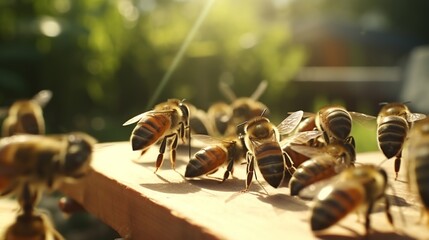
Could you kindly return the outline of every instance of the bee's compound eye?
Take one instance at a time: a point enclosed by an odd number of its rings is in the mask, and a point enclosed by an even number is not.
[[[69,138],[69,144],[67,148],[67,151],[64,164],[64,171],[66,175],[73,175],[77,173],[83,167],[89,164],[90,155],[92,154],[92,145],[88,142],[78,137],[74,136]]]
[[[261,124],[257,124],[259,125],[255,126],[254,133],[254,135],[261,138],[268,137],[269,133],[269,129],[263,125]]]

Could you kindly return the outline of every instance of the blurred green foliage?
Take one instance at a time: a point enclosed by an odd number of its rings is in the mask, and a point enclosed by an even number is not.
[[[90,1],[80,0],[2,0],[0,6],[0,106],[8,106],[18,98],[29,98],[41,89],[51,89],[54,94],[52,101],[46,106],[45,113],[49,134],[77,130],[89,132],[102,142],[128,140],[131,129],[120,125],[129,118],[146,110],[149,101],[207,1],[191,0],[119,0],[115,1],[97,0]],[[216,0],[207,17],[186,51],[184,57],[156,102],[172,98],[184,99],[205,110],[212,102],[225,100],[218,89],[218,81],[224,81],[231,85],[237,96],[249,96],[263,79],[269,81],[268,90],[260,99],[270,108],[276,123],[285,117],[289,111],[295,111],[299,103],[295,101],[301,93],[289,85],[290,80],[306,62],[309,55],[304,45],[294,42],[290,23],[302,19],[312,19],[316,21],[325,17],[345,21],[363,22],[369,19],[383,27],[427,40],[429,36],[424,23],[420,18],[428,8],[427,1],[402,2],[359,0],[341,2],[329,0],[304,1],[282,0]],[[352,110],[364,112],[365,108]]]
[[[51,89],[55,95],[45,110],[49,132],[62,132],[76,130],[87,131],[102,141],[126,140],[131,130],[120,126],[124,121],[134,115],[147,110],[146,105],[200,12],[206,1],[180,1],[130,0],[108,1],[61,0],[15,1],[10,0],[0,3],[0,88],[0,104],[6,106],[18,98],[29,98],[41,89]],[[224,100],[218,90],[218,82],[222,79],[230,83],[238,96],[248,96],[263,78],[270,81],[271,100],[280,95],[287,82],[305,61],[305,53],[303,47],[291,42],[290,30],[279,9],[275,9],[272,2],[260,0],[240,1],[217,0],[181,62],[157,102],[170,98],[184,98],[201,108],[206,108],[215,100]]]

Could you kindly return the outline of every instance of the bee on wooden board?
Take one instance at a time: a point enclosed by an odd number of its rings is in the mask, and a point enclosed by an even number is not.
[[[2,136],[4,137],[22,133],[33,134],[45,134],[45,125],[42,108],[49,102],[52,96],[52,92],[48,90],[43,90],[38,93],[30,100],[20,100],[13,103],[9,108],[0,110],[0,115],[8,115],[3,122],[2,131]]]
[[[59,183],[63,181],[72,181],[84,176],[89,172],[93,146],[96,141],[90,136],[84,133],[77,133],[79,132],[61,135],[35,135],[23,134],[7,137],[0,139],[0,195],[19,194],[25,184],[29,184],[28,187],[34,196],[39,197],[39,193],[45,189],[51,190],[56,188]]]
[[[230,121],[232,116],[233,116],[233,108],[228,104],[224,102],[216,102],[209,107],[207,111],[207,116],[209,120],[209,124],[211,124],[212,133],[209,135],[216,136],[227,136],[228,127],[230,126],[229,121]]]
[[[47,240],[63,240],[63,237],[54,227],[48,216],[42,213],[36,212],[35,205],[37,201],[37,196],[31,194],[29,183],[23,184],[22,192],[19,196],[19,203],[21,207],[20,214],[16,217],[15,221],[12,225],[8,226],[1,239],[8,240],[36,239]]]
[[[402,149],[405,141],[412,126],[413,122],[425,118],[426,115],[419,113],[411,113],[406,105],[402,103],[388,103],[383,105],[377,117],[377,140],[379,148],[388,159],[395,157],[394,169],[396,174],[395,179],[397,179],[400,168],[402,155]]]
[[[429,187],[428,183],[429,173],[429,118],[416,122],[410,132],[409,142],[408,167],[408,177],[410,184],[412,192],[417,193],[424,209],[422,216],[426,215],[427,224],[429,227]]]
[[[209,123],[209,119],[206,112],[189,103],[186,103],[189,109],[189,126],[191,134],[212,135],[211,133],[213,132]]]
[[[244,138],[245,145],[247,149],[246,157],[247,163],[247,171],[246,188],[246,192],[249,188],[253,178],[255,160],[263,177],[272,187],[276,188],[280,186],[285,176],[285,169],[289,169],[287,170],[293,173],[294,169],[293,162],[282,149],[280,145],[280,136],[289,134],[294,130],[301,120],[303,115],[303,111],[298,111],[293,113],[283,120],[277,127],[270,122],[269,119],[262,116],[256,117],[246,122],[244,126],[244,134],[239,136],[239,138]]]
[[[185,177],[189,178],[198,177],[205,174],[211,174],[217,171],[220,166],[227,164],[227,168],[224,174],[222,182],[228,179],[229,175],[233,173],[233,169],[234,163],[238,162],[240,159],[244,159],[245,152],[241,143],[238,139],[231,138],[219,139],[206,135],[193,135],[193,140],[204,142],[205,144],[209,144],[209,146],[203,148],[194,154],[187,165],[185,173]]]
[[[123,124],[123,126],[129,125],[137,122],[137,123],[131,134],[130,140],[133,152],[134,150],[141,150],[141,156],[153,145],[159,141],[161,141],[159,152],[156,162],[156,172],[162,164],[164,154],[168,140],[170,140],[170,159],[173,170],[175,169],[176,151],[179,138],[184,142],[186,138],[190,138],[189,120],[190,116],[190,112],[188,106],[183,101],[176,99],[169,99],[168,101],[156,105],[153,110],[140,114],[130,119]]]
[[[222,93],[231,101],[230,108],[232,112],[228,121],[228,125],[224,135],[229,136],[237,136],[237,132],[242,132],[242,130],[237,128],[237,126],[242,126],[240,124],[251,119],[255,117],[261,116],[264,111],[266,116],[268,113],[267,106],[258,100],[265,91],[267,86],[267,81],[262,81],[254,92],[250,97],[242,97],[238,98],[231,89],[226,83],[221,81],[219,85]],[[226,115],[222,115],[223,121],[226,119]],[[221,109],[226,112],[227,111],[225,107]]]
[[[282,139],[281,144],[282,148],[293,161],[295,166],[298,167],[304,162],[310,159],[310,157],[296,151],[292,149],[292,146],[301,145],[299,146],[318,147],[322,147],[326,145],[324,141],[320,140],[323,134],[322,132],[317,130],[315,123],[315,115],[307,117],[302,120],[297,127],[294,134],[291,138],[286,138]],[[285,174],[287,175],[290,173],[286,171]]]
[[[7,240],[31,240],[35,239],[39,240],[64,240],[64,237],[54,228],[53,224],[47,215],[40,213],[26,213],[17,216],[15,221],[12,225],[7,228],[2,239]]]
[[[385,210],[388,221],[393,225],[393,220],[389,209],[390,205],[386,197],[387,179],[387,173],[382,169],[372,165],[360,165],[353,168],[346,169],[340,173],[335,181],[321,189],[319,193],[312,209],[310,222],[312,231],[316,232],[324,230],[335,224],[349,214],[357,210],[363,210],[365,217],[365,223],[366,236],[369,232],[371,223],[370,219],[370,215],[376,202],[383,199],[385,200]]]
[[[352,128],[352,119],[357,121],[364,122],[372,120],[375,120],[375,117],[361,113],[347,111],[343,106],[337,105],[332,105],[321,108],[316,114],[315,117],[315,123],[317,127],[320,131],[324,132],[324,138],[326,143],[338,142],[338,141],[342,142],[350,135]]]
[[[355,144],[353,138],[351,136],[343,143],[332,143],[320,148],[308,147],[310,146],[295,145],[291,146],[292,149],[311,158],[298,166],[289,183],[290,194],[293,196],[298,194],[302,189],[322,180],[327,179],[336,175],[346,168],[354,166],[354,163],[356,159]]]

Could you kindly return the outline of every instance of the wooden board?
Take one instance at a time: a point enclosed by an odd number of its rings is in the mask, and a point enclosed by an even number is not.
[[[154,164],[157,154],[157,149],[153,148],[139,159],[139,152],[133,152],[128,142],[97,144],[94,154],[93,171],[78,184],[64,184],[62,191],[84,205],[87,210],[109,225],[126,239],[270,239],[279,238],[302,239],[351,239],[364,235],[363,218],[359,223],[355,214],[351,214],[335,226],[316,236],[310,231],[309,218],[312,202],[290,196],[286,185],[275,190],[262,180],[262,184],[268,192],[268,196],[255,180],[248,193],[241,192],[245,185],[245,166],[236,166],[233,179],[229,179],[223,183],[219,183],[220,176],[224,173],[222,169],[212,176],[193,180],[186,180],[183,176],[187,161],[187,154],[179,156],[175,171],[170,168],[170,164],[167,159],[160,170],[154,175]],[[388,194],[392,205],[391,209],[395,223],[395,229],[389,225],[381,206],[371,215],[373,234],[372,239],[420,239],[429,238],[428,230],[417,224],[420,215],[416,197],[407,191],[404,163],[398,181],[393,180],[392,173],[389,177],[396,195],[389,189]],[[384,159],[379,152],[358,154],[357,162],[369,162],[377,164]],[[393,161],[387,161],[382,165],[391,173],[393,169]]]

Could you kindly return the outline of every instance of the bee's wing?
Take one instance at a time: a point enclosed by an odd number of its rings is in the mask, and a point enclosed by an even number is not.
[[[137,122],[146,114],[148,114],[148,112],[143,112],[145,113],[142,113],[133,117],[125,122],[122,126],[126,126]]]
[[[297,127],[301,120],[303,116],[304,112],[300,110],[292,113],[280,123],[277,127],[280,134],[281,135],[285,135],[290,133]]]
[[[327,154],[324,150],[323,148],[309,147],[311,146],[301,145],[290,145],[290,147],[292,150],[297,152],[301,154],[310,158],[311,158],[325,154]]]
[[[412,122],[420,120],[426,118],[426,115],[421,113],[412,113],[407,116],[407,120],[408,122]]]
[[[51,100],[52,96],[52,91],[48,90],[43,90],[39,92],[31,99],[35,102],[42,107],[43,107]]]
[[[282,140],[280,144],[282,147],[282,148],[290,144],[306,144],[307,142],[320,136],[324,133],[323,132],[315,130],[316,131],[309,131],[299,132],[293,135]]]
[[[339,180],[338,174],[336,175],[326,179],[321,180],[311,184],[304,188],[299,192],[298,196],[303,199],[307,199],[310,200],[315,198],[320,192],[324,187],[336,184]]]
[[[349,112],[351,116],[353,121],[367,127],[374,126],[375,126],[376,121],[376,117],[371,115],[368,115],[363,113],[355,112]]]
[[[201,134],[193,134],[191,139],[197,143],[199,143],[203,144],[208,145],[218,144],[222,142],[223,140],[209,135]]]
[[[303,112],[303,118],[305,118],[312,117],[316,115],[316,113],[310,112]],[[291,114],[295,112],[293,112],[288,112],[288,114]]]

